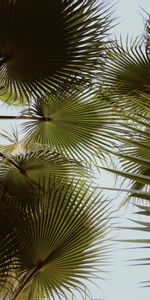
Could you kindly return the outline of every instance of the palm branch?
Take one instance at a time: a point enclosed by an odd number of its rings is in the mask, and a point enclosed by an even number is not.
[[[150,165],[149,148],[148,139],[136,139],[135,134],[132,140],[125,138],[121,138],[122,141],[124,141],[124,147],[116,151],[112,151],[112,154],[117,157],[117,164],[116,168],[103,168],[106,170],[114,174],[118,177],[123,177],[125,182],[126,180],[129,186],[125,188],[128,190],[128,196],[123,201],[123,203],[127,203],[129,201],[133,200],[140,201],[147,198],[148,203],[150,198],[149,196],[150,176]],[[121,187],[120,191],[123,191]],[[147,134],[147,138],[148,136],[150,134]]]
[[[147,19],[145,23],[145,41],[147,54],[150,55],[150,15],[147,15],[148,18]]]
[[[107,43],[106,38],[110,25],[110,12],[109,8],[105,6],[103,2],[84,0],[70,1],[58,0],[44,1],[40,0],[26,1],[11,1],[7,0],[0,3],[0,95],[3,100],[9,102],[24,103],[32,97],[49,93],[49,91],[56,90],[59,86],[67,81],[78,81],[86,82],[94,75],[97,65],[103,67],[104,59],[103,57],[105,53]]]
[[[83,161],[89,161],[89,157],[92,160],[99,148],[102,154],[103,150],[109,148],[112,137],[112,133],[115,127],[117,120],[119,120],[119,116],[115,116],[113,110],[105,97],[102,93],[88,89],[74,89],[70,91],[59,92],[46,98],[41,98],[31,103],[29,107],[22,112],[22,118],[30,119],[22,123],[23,129],[23,133],[25,133],[25,143],[37,143],[54,147],[58,153],[62,153],[68,157],[69,157]]]
[[[34,194],[39,186],[43,189],[43,179],[50,177],[52,182],[58,180],[58,182],[64,178],[68,178],[68,182],[73,178],[77,180],[83,176],[87,177],[87,182],[89,177],[88,172],[81,164],[74,160],[70,160],[66,158],[52,150],[48,148],[36,147],[34,145],[34,151],[28,150],[30,149],[25,150],[21,153],[7,155],[7,154],[1,152],[0,155],[1,158],[0,163],[0,189],[1,201],[5,202],[7,197],[12,197],[12,201],[18,203],[20,206],[20,194],[24,200],[24,204],[26,205],[26,201],[32,202]],[[28,194],[30,195],[30,200],[28,195]]]
[[[34,203],[35,205],[25,210],[18,210],[16,219],[11,221],[11,230],[9,230],[9,234],[4,232],[0,243],[0,275],[2,279],[1,284],[1,292],[3,295],[7,288],[7,297],[12,300],[17,299],[45,299],[45,297],[54,299],[61,294],[61,298],[68,299],[69,295],[73,295],[75,289],[79,289],[82,295],[85,282],[97,269],[101,269],[103,264],[105,264],[107,250],[106,234],[109,224],[109,212],[108,203],[102,199],[102,196],[91,188],[85,188],[85,183],[77,182],[73,182],[68,185],[65,181],[59,184],[52,183],[48,183],[44,193],[39,195]],[[6,222],[7,228],[9,224],[7,224],[8,218],[2,223]],[[11,276],[16,278],[15,284]],[[5,249],[5,256],[2,254]],[[5,276],[1,273],[4,272]]]
[[[116,164],[120,167],[113,169],[108,168],[106,169],[114,173],[118,176],[121,176],[128,180],[130,184],[130,189],[135,190],[143,190],[147,187],[149,190],[150,178],[150,157],[149,153],[150,143],[150,125],[149,121],[150,111],[150,96],[148,90],[142,91],[135,91],[134,90],[135,94],[126,94],[124,89],[120,90],[121,96],[119,97],[115,94],[117,90],[112,90],[112,96],[109,97],[109,101],[110,107],[112,107],[114,111],[116,116],[119,115],[120,119],[117,120],[116,125],[116,129],[114,132],[114,137],[113,146],[111,150],[109,147],[109,151],[112,155],[117,157],[117,161]],[[139,76],[139,80],[144,78],[143,73],[140,74],[143,74]],[[132,81],[129,76],[128,80],[131,85]],[[127,84],[124,81],[123,84]],[[110,89],[109,91],[110,95],[111,95]],[[146,62],[145,65],[146,68]]]
[[[122,205],[128,204],[132,201],[136,206],[139,210],[135,213],[140,216],[136,221],[132,217],[131,221],[135,222],[135,226],[126,227],[123,229],[128,229],[132,232],[135,230],[139,232],[144,232],[148,234],[150,233],[150,221],[149,219],[145,221],[141,217],[142,216],[150,217],[150,174],[149,139],[149,132],[141,131],[137,127],[133,128],[135,129],[134,134],[130,140],[129,136],[119,139],[124,143],[122,148],[117,151],[112,151],[113,154],[117,156],[117,167],[112,169],[110,168],[104,169],[114,174],[118,177],[128,181],[128,186],[124,188],[120,180],[120,187],[116,188],[110,188],[111,191],[117,191],[120,193],[125,193],[128,195],[124,197]],[[140,248],[145,249],[149,249],[150,240],[148,235],[148,238],[134,238],[122,241],[134,244],[139,245],[139,252]],[[146,255],[146,257],[131,260],[132,264],[137,265],[141,265],[149,267],[150,257]],[[146,287],[150,287],[150,281],[148,277],[147,281],[142,282],[142,286]],[[134,249],[131,251],[136,251]]]
[[[129,44],[128,39],[126,43],[126,47],[122,45],[122,41],[114,43],[114,47],[110,51],[109,57],[104,73],[104,80],[103,85],[108,88],[108,87],[112,90],[114,95],[120,96],[124,96],[129,98],[131,102],[143,93],[150,94],[150,59],[149,55],[146,50],[146,47],[144,41],[140,39],[136,39]]]
[[[137,207],[138,211],[134,212],[141,217],[142,215],[142,220],[141,219],[141,218],[137,220],[133,219],[129,220],[133,222],[134,222],[135,226],[126,227],[123,229],[129,230],[136,231],[143,233],[147,233],[147,237],[141,238],[134,238],[126,240],[123,240],[123,242],[126,242],[131,243],[137,245],[137,247],[131,248],[132,251],[139,250],[142,248],[144,250],[145,248],[145,250],[150,248],[150,240],[148,235],[150,232],[150,219],[149,221],[150,213],[150,206],[140,205],[136,205],[136,209]],[[130,263],[132,263],[132,266],[138,266],[149,267],[150,263],[150,258],[149,256],[147,257],[139,258],[130,260]],[[148,280],[142,282],[139,284],[143,287],[150,287],[150,281],[148,277]],[[145,197],[141,192],[141,198],[146,200],[147,202],[147,197],[145,192]],[[146,222],[144,219],[143,221],[143,217],[145,217],[147,218]],[[140,197],[140,193],[139,191],[139,195]]]

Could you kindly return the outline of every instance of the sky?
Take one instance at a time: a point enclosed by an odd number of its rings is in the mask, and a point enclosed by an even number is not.
[[[149,267],[138,267],[128,266],[126,260],[140,257],[147,254],[143,250],[139,250],[119,249],[122,248],[129,248],[128,244],[119,245],[114,247],[114,251],[112,251],[112,265],[108,268],[109,272],[105,275],[107,281],[103,282],[97,280],[96,282],[100,288],[92,285],[88,286],[91,292],[91,300],[149,300],[149,296],[150,292],[149,289],[139,288],[139,282],[149,279]],[[119,38],[120,34],[122,35],[124,40],[127,34],[132,37],[142,34],[143,30],[143,22],[146,15],[142,9],[142,7],[145,11],[150,12],[150,0],[120,0],[116,1],[109,1],[111,4],[116,3],[114,8],[115,12],[114,15],[119,18],[117,20],[118,26],[112,29],[112,34],[117,36]],[[129,208],[120,212],[120,217],[119,221],[121,226],[125,226],[129,223],[126,220],[126,216],[130,217],[131,211],[132,213],[132,208]],[[134,238],[139,237],[139,233],[120,230],[120,233],[117,232],[119,239],[134,237]],[[113,186],[114,181],[112,177],[104,174],[102,178],[97,179],[101,181],[101,185],[106,186],[106,181],[108,186]],[[4,121],[2,126],[3,128],[8,130],[8,125]],[[121,201],[120,196],[116,197],[117,204]],[[6,113],[6,109],[3,109],[2,113]],[[77,300],[81,300],[79,296],[77,296]],[[112,198],[115,196],[111,194]]]
[[[144,9],[146,12],[150,12],[150,1],[148,0],[116,0],[118,1],[112,0],[114,1],[110,1],[111,4],[116,3],[115,6],[116,8],[115,13],[118,17],[118,20],[119,24],[114,28],[114,32],[118,37],[120,33],[125,37],[127,33],[130,36],[136,36],[143,32],[143,23],[144,17],[147,15],[144,13]]]

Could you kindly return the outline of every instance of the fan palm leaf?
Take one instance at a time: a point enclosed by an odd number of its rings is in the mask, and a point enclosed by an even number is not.
[[[32,196],[40,186],[43,190],[43,179],[50,177],[52,182],[58,180],[58,182],[64,178],[68,178],[68,182],[73,178],[77,179],[84,175],[88,179],[88,172],[82,165],[75,161],[70,160],[58,154],[54,151],[50,151],[50,148],[45,149],[41,149],[43,148],[33,151],[29,150],[25,152],[12,155],[7,155],[0,153],[1,158],[0,163],[1,168],[0,171],[0,193],[3,200],[0,201],[6,201],[6,197],[10,196],[15,202],[20,203],[20,194],[25,201],[25,205],[28,199],[31,203],[33,198]],[[29,200],[28,194],[31,195]]]
[[[55,148],[57,152],[62,153],[72,158],[77,158],[81,160],[89,160],[96,152],[98,148],[103,149],[108,149],[112,136],[113,126],[119,117],[115,117],[108,102],[103,95],[86,89],[85,91],[75,90],[68,92],[60,93],[59,91],[56,95],[52,95],[44,99],[42,98],[33,102],[29,109],[23,111],[22,115],[30,119],[23,123],[23,131],[25,134],[25,138],[26,142],[37,143],[48,145]]]
[[[106,254],[108,250],[106,244],[106,234],[109,224],[110,214],[108,206],[109,203],[103,200],[101,195],[91,188],[85,188],[85,183],[75,182],[69,186],[64,182],[59,185],[50,184],[46,193],[40,194],[35,205],[31,208],[20,212],[17,219],[12,226],[6,241],[3,237],[3,245],[6,254],[0,264],[0,271],[7,267],[6,278],[12,270],[16,275],[16,282],[8,293],[8,298],[12,300],[17,299],[45,299],[45,297],[55,299],[61,292],[66,300],[73,288],[79,289],[81,293],[86,279],[88,280],[95,268],[100,268],[105,264]],[[10,258],[14,263],[8,265]],[[7,243],[11,238],[11,246]],[[0,251],[2,251],[2,246],[0,242]]]
[[[113,148],[110,152],[117,157],[117,163],[119,166],[119,168],[109,170],[117,175],[123,176],[124,178],[129,179],[130,185],[131,190],[141,190],[149,189],[150,181],[150,131],[150,125],[149,121],[150,111],[149,112],[150,99],[148,95],[147,96],[146,103],[141,101],[141,99],[137,99],[140,101],[135,101],[135,107],[132,99],[118,100],[117,98],[113,98],[112,102],[116,109],[116,113],[120,114],[120,118],[122,118],[120,125],[119,131],[115,133],[115,139],[113,144]],[[146,95],[143,94],[142,97]]]
[[[138,200],[138,202],[144,199],[148,201],[149,203],[150,197],[149,191],[150,181],[150,169],[149,148],[148,146],[133,141],[134,147],[127,147],[124,151],[118,152],[112,152],[118,157],[116,158],[120,160],[118,164],[121,168],[104,168],[104,169],[117,175],[127,180],[130,187],[130,189],[128,186],[128,192],[129,196],[122,202],[126,203],[132,199],[133,200]],[[129,154],[125,153],[129,151]],[[117,189],[120,190],[121,192],[121,189]]]
[[[136,40],[132,42],[129,46],[127,41],[127,45],[128,46],[124,47],[121,41],[120,43],[115,42],[113,49],[110,52],[110,59],[109,59],[105,69],[104,81],[103,83],[105,87],[110,87],[115,95],[124,96],[129,97],[131,102],[134,97],[138,98],[139,95],[145,93],[150,95],[150,58],[147,52],[143,42],[136,39]]]
[[[150,232],[150,220],[146,221],[132,220],[135,224],[136,226],[129,227],[125,228],[131,230],[136,230],[136,231],[145,233],[149,234]],[[144,249],[149,249],[150,247],[150,238],[136,238],[138,239],[127,240],[127,242],[132,243],[139,245],[139,250],[141,247],[144,251]],[[146,216],[147,218],[147,220],[150,216],[150,206],[138,205],[137,204],[138,211],[135,213],[141,216]],[[150,257],[148,256],[149,257],[145,257],[132,260],[132,264],[134,261],[134,265],[140,265],[147,266],[147,268],[150,264]],[[150,287],[150,281],[148,277],[148,280],[143,282],[142,281],[142,286],[146,287]],[[146,199],[147,201],[147,198],[142,195],[141,196],[141,197]],[[146,193],[145,194],[146,196]]]
[[[103,3],[98,3],[98,1],[79,0],[75,1],[54,0],[48,1],[38,0],[28,1],[8,1],[0,1],[0,96],[4,101],[20,103],[20,101],[24,102],[31,99],[31,96],[47,94],[51,90],[56,89],[69,78],[75,80],[76,77],[86,82],[95,73],[96,65],[103,65],[103,57],[107,43],[105,39],[110,25],[109,17],[110,13],[109,9],[105,7]]]

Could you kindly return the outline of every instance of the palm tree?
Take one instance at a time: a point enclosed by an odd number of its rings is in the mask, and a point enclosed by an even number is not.
[[[19,108],[19,112],[14,115],[0,116],[1,120],[22,120],[23,137],[19,138],[18,132],[15,128],[10,135],[4,130],[0,136],[8,140],[7,144],[0,145],[0,210],[1,214],[0,227],[0,297],[4,300],[72,299],[76,290],[84,297],[87,285],[97,274],[97,270],[102,271],[107,264],[107,255],[110,243],[108,233],[111,227],[112,214],[110,204],[101,191],[94,187],[94,171],[102,166],[108,170],[131,181],[131,188],[126,203],[130,199],[135,199],[140,214],[149,215],[150,158],[149,153],[150,62],[149,51],[149,19],[146,24],[146,34],[143,41],[137,39],[126,47],[109,38],[108,32],[112,25],[111,9],[98,1],[80,0],[31,1],[8,0],[0,2],[0,96],[3,102]],[[116,156],[122,169],[108,168],[111,156]],[[149,223],[139,223],[139,230],[149,231]],[[147,201],[144,205],[140,199]]]
[[[14,129],[11,135],[4,131],[0,135],[9,142],[0,146],[0,208],[1,212],[0,249],[0,299],[18,300],[25,299],[65,299],[74,295],[75,290],[84,296],[86,281],[93,279],[98,269],[103,269],[106,263],[108,248],[107,232],[110,226],[110,210],[109,203],[93,185],[91,165],[95,163],[97,153],[101,147],[101,155],[105,161],[104,153],[110,145],[111,135],[115,121],[113,114],[103,93],[99,94],[97,84],[97,78],[102,73],[109,43],[107,37],[107,32],[111,26],[110,9],[102,4],[95,1],[66,0],[44,1],[0,1],[0,77],[1,83],[0,92],[1,100],[8,105],[19,106],[19,113],[12,116],[1,116],[0,119],[23,120],[23,138],[19,139],[18,130]],[[107,125],[112,118],[111,128]]]

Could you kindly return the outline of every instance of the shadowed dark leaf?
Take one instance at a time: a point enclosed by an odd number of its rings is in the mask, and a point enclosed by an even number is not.
[[[33,96],[42,95],[58,88],[63,83],[67,81],[76,80],[87,82],[93,76],[98,65],[103,66],[104,60],[103,56],[105,52],[107,43],[106,38],[107,32],[110,26],[110,11],[102,2],[83,0],[53,0],[49,1],[37,0],[21,0],[11,1],[8,0],[0,2],[0,95],[3,100],[9,102],[24,103]]]

